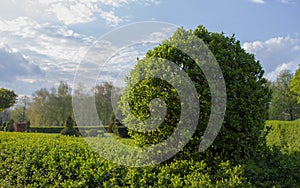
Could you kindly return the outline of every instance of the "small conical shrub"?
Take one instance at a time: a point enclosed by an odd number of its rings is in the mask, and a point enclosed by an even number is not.
[[[64,129],[62,131],[61,129],[61,134],[63,135],[76,136],[80,136],[80,134],[75,128],[74,130],[74,125],[76,124],[74,120],[70,117],[72,116],[69,116],[66,121],[64,125]]]

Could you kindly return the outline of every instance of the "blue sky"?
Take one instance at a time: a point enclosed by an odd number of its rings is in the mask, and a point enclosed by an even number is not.
[[[19,94],[25,94],[30,95],[35,91],[43,87],[49,88],[55,86],[61,79],[71,83],[74,77],[78,63],[78,59],[83,55],[85,50],[104,34],[122,26],[136,22],[151,21],[159,21],[171,23],[189,29],[193,29],[202,24],[210,31],[223,32],[227,35],[235,34],[237,38],[249,53],[254,53],[266,71],[265,76],[269,79],[274,80],[279,72],[284,69],[296,70],[300,61],[300,24],[297,20],[300,16],[300,2],[291,0],[203,0],[191,0],[187,1],[179,0],[68,0],[1,0],[0,5],[0,86],[15,90]]]

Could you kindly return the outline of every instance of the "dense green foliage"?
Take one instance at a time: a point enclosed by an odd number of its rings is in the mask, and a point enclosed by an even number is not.
[[[49,89],[43,88],[39,90],[34,93],[32,101],[29,103],[27,111],[28,118],[33,126],[45,126],[43,125],[52,126],[63,126],[68,116],[72,116],[72,104],[71,89],[68,84],[64,82],[60,82],[59,86],[57,88],[53,88],[49,91]]]
[[[14,105],[17,99],[17,96],[14,91],[9,90],[4,88],[0,88],[0,112],[1,112],[5,109],[10,107]]]
[[[10,120],[10,121],[3,122],[0,126],[0,131],[11,132],[15,131],[14,130],[14,120]]]
[[[136,66],[131,72],[128,78],[126,88],[121,99],[120,106],[125,117],[124,122],[129,127],[134,124],[135,119],[144,120],[150,117],[149,102],[156,98],[161,98],[165,103],[167,107],[167,114],[163,122],[158,129],[149,131],[141,131],[129,130],[129,134],[135,139],[137,144],[141,146],[155,145],[168,137],[174,130],[178,123],[180,114],[180,99],[175,89],[165,81],[151,77],[151,73],[163,69],[167,70],[168,67],[155,67],[155,62],[146,58],[157,58],[166,59],[178,65],[181,69],[187,73],[195,85],[198,95],[200,107],[199,125],[193,137],[182,152],[178,155],[185,159],[193,155],[199,156],[198,148],[209,118],[211,107],[211,96],[209,87],[206,79],[202,71],[196,64],[191,57],[174,47],[178,44],[183,44],[191,42],[188,36],[193,34],[202,39],[212,52],[218,62],[223,73],[226,84],[227,96],[227,106],[225,120],[219,134],[211,147],[200,158],[214,161],[214,157],[218,157],[231,160],[248,158],[256,152],[259,145],[264,145],[264,140],[260,137],[264,127],[264,123],[267,116],[267,105],[270,100],[270,92],[266,85],[267,81],[263,77],[264,72],[259,62],[255,60],[254,55],[246,53],[234,36],[228,37],[223,34],[209,32],[202,26],[200,26],[193,31],[187,31],[183,29],[178,29],[171,38],[165,41],[160,45],[147,53],[145,59],[139,60]],[[194,46],[194,50],[201,50],[199,46]],[[127,108],[127,100],[130,106],[130,112]]]
[[[63,128],[60,133],[63,135],[76,136],[80,136],[80,134],[78,130],[76,128],[75,130],[76,124],[74,120],[73,120],[71,116],[69,116],[65,122],[64,126],[64,130]]]
[[[300,153],[282,153],[278,150],[274,151],[266,150],[263,155],[242,165],[233,165],[228,161],[224,162],[220,161],[218,166],[209,166],[203,161],[183,160],[171,162],[170,164],[159,165],[151,167],[138,168],[119,166],[104,159],[88,147],[84,140],[79,137],[66,137],[61,135],[30,133],[8,133],[0,132],[0,185],[4,187],[84,187],[183,187],[270,187],[274,186],[279,187],[295,187],[300,186],[299,162],[300,158]],[[114,147],[111,143],[111,137],[106,136],[102,138],[90,138],[107,145],[107,151],[114,155]],[[133,144],[126,139],[122,139],[123,143]]]
[[[129,138],[130,136],[128,134],[128,128],[123,125],[115,116],[113,113],[111,116],[111,123],[108,128],[107,131],[109,133],[113,133],[118,136],[122,138]]]
[[[113,87],[112,84],[106,82],[104,83],[96,86],[95,89],[95,101],[97,112],[101,121],[103,125],[108,125],[112,123],[111,119],[111,115],[113,112],[111,99],[112,95],[112,91]]]
[[[278,76],[276,80],[270,84],[270,88],[272,91],[272,98],[270,107],[269,112],[269,118],[273,120],[294,120],[299,117],[300,109],[300,104],[297,104],[297,95],[293,92],[291,90],[291,82],[294,78],[292,72],[287,70],[283,70]]]
[[[269,132],[266,137],[268,145],[272,145],[277,146],[281,148],[286,148],[290,150],[296,150],[300,151],[300,123],[300,118],[299,120],[291,121],[274,121],[276,120],[266,122],[266,129],[270,128]]]
[[[297,94],[297,100],[299,104],[300,102],[300,68],[299,68],[294,75],[294,76],[291,81],[290,86],[291,84],[291,90],[295,93]]]

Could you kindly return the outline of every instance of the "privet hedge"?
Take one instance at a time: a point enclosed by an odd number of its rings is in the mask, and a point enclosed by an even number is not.
[[[0,132],[0,183],[1,187],[300,187],[300,176],[299,172],[300,166],[300,153],[281,154],[276,151],[271,152],[266,151],[264,155],[254,160],[249,160],[246,164],[240,165],[234,165],[228,161],[224,161],[213,167],[203,161],[185,160],[177,160],[168,164],[164,164],[140,168],[120,166],[103,158],[91,149],[81,137],[72,137],[50,134],[20,133],[12,133]],[[110,144],[112,138],[100,137],[90,138],[100,140],[107,145],[106,151],[114,155],[116,151],[114,146]],[[126,159],[133,157],[127,156]],[[117,148],[121,150],[124,148]]]

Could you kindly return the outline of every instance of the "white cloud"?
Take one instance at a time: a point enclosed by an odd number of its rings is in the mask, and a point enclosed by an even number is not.
[[[275,70],[269,73],[267,73],[265,77],[269,80],[273,80],[272,81],[276,80],[277,76],[284,70],[289,70],[296,71],[294,70],[298,67],[297,63],[293,62],[288,62],[290,63],[284,63],[278,66],[278,68],[277,66]]]
[[[265,0],[250,0],[254,3],[260,4],[264,4],[265,2]]]
[[[61,3],[63,2],[59,2],[59,3],[50,5],[52,7],[46,10],[46,11],[50,13],[54,13],[59,21],[61,21],[68,25],[91,22],[95,20],[94,13],[99,11],[99,9],[95,4],[89,3],[76,2],[76,3],[67,2]]]
[[[117,7],[119,7],[129,3],[129,1],[127,0],[98,0],[98,2],[108,6]]]
[[[296,2],[293,0],[277,0],[281,3],[286,4],[296,5]]]
[[[292,71],[297,70],[300,58],[300,40],[297,38],[292,38],[287,36],[285,37],[280,37],[272,38],[268,40],[264,41],[257,41],[245,43],[243,44],[243,48],[248,52],[254,54],[261,63],[266,72],[266,77],[272,80],[276,77],[279,72],[284,69],[288,69]]]
[[[31,78],[16,77],[12,79],[13,83],[10,83],[9,86],[14,86],[19,92],[22,88],[17,85],[26,85],[30,83],[34,83],[29,87],[25,87],[24,90],[29,90],[29,88],[36,90],[44,85],[51,88],[53,84],[61,80],[68,80],[71,82],[77,67],[79,58],[83,56],[85,49],[89,47],[94,39],[77,33],[64,26],[45,23],[40,24],[33,20],[25,17],[21,17],[10,21],[0,19],[0,37],[2,42],[9,45],[11,50],[18,49],[19,53],[29,61],[27,62],[32,62],[40,67],[41,70],[45,73],[45,77],[39,77],[38,81]],[[29,76],[36,76],[35,72],[31,72]],[[8,67],[8,65],[1,62],[2,66]]]
[[[100,18],[106,21],[108,24],[115,25],[125,20],[123,16],[116,16],[116,9],[127,5],[131,3],[148,5],[151,4],[158,4],[158,0],[94,0],[1,0],[0,5],[0,17],[11,20],[20,17],[29,17],[35,19],[50,21],[58,21],[63,23],[66,25],[70,25],[88,23]]]
[[[31,55],[40,55],[36,61],[44,61],[44,59],[40,56],[44,56],[46,61],[50,60],[54,61],[53,64],[56,64],[60,62],[71,61],[78,52],[81,47],[86,47],[90,45],[93,39],[77,33],[63,26],[46,23],[40,24],[35,21],[28,18],[21,17],[11,21],[0,20],[0,36],[3,42],[8,44],[13,47],[19,49],[21,52],[34,58],[35,57]]]
[[[130,4],[142,4],[144,5],[157,4],[158,0],[63,0],[0,0],[0,34],[1,42],[9,45],[9,48],[12,53],[22,54],[18,56],[16,54],[12,55],[19,58],[23,64],[14,64],[19,73],[12,77],[11,82],[8,82],[8,75],[9,71],[1,72],[2,78],[1,85],[14,88],[18,91],[30,93],[42,87],[51,87],[60,80],[72,81],[79,62],[88,48],[95,40],[95,38],[80,34],[69,28],[70,25],[82,24],[91,22],[95,20],[103,20],[109,25],[116,25],[128,20],[118,12],[121,8]],[[10,69],[9,65],[0,62],[1,71]],[[31,70],[36,65],[43,74],[42,76]],[[29,70],[21,67],[27,65]],[[81,29],[81,25],[75,27]]]
[[[101,11],[100,16],[104,19],[105,19],[108,24],[111,25],[118,25],[121,21],[122,23],[123,19],[119,17],[117,17],[113,11],[105,12],[106,11]]]

